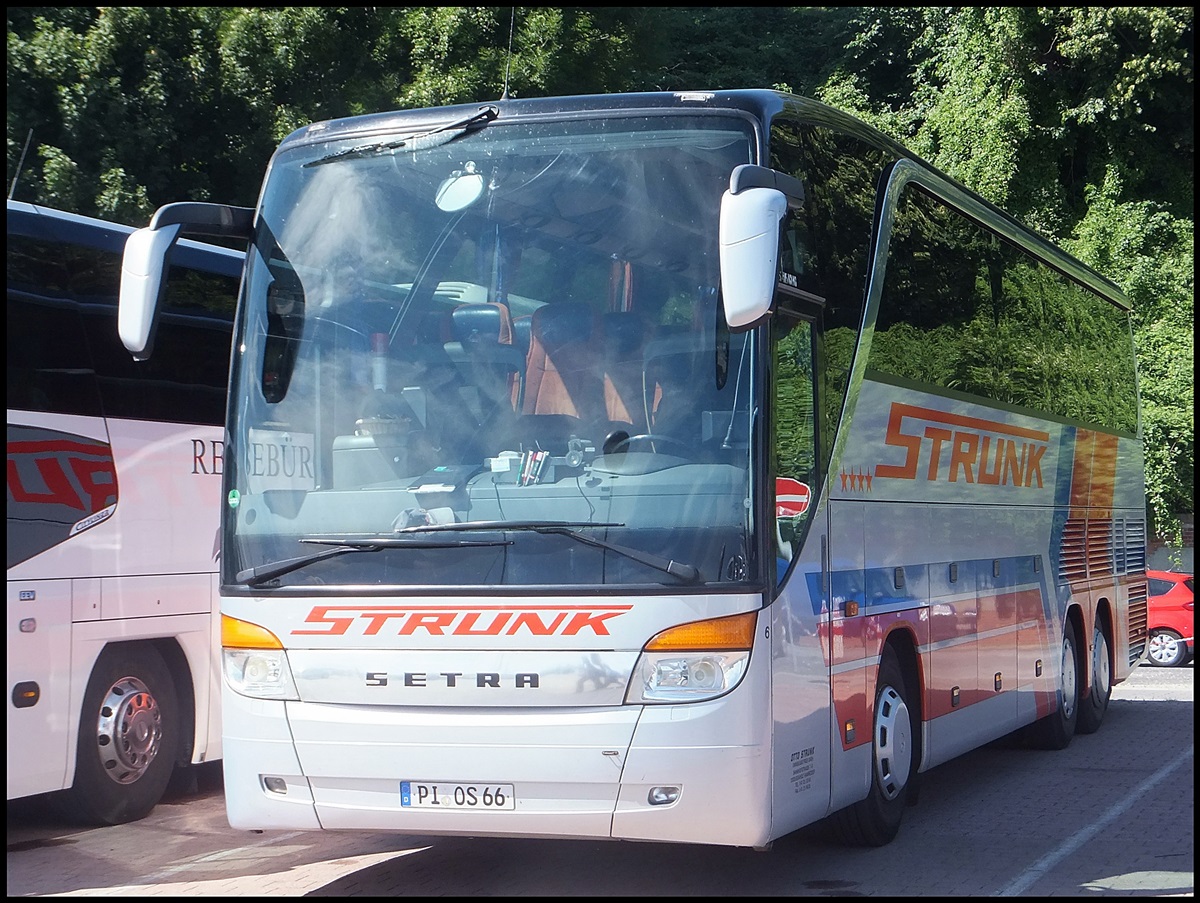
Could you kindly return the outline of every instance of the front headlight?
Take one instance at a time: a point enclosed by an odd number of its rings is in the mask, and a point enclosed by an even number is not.
[[[285,652],[278,638],[266,628],[222,614],[221,624],[223,673],[232,691],[247,697],[280,700],[298,700],[298,695]]]
[[[745,672],[749,657],[749,652],[729,652],[720,654],[698,653],[685,654],[643,653],[639,660],[634,683],[630,688],[626,701],[634,703],[667,702],[691,702],[710,699],[727,692],[739,683]]]
[[[756,611],[740,615],[686,624],[663,631],[648,642],[637,662],[625,701],[632,704],[697,702],[714,698],[730,691],[740,682],[747,669],[757,616]]]
[[[263,650],[223,649],[223,659],[225,679],[234,691],[247,697],[280,700],[297,700],[298,696],[285,653],[281,650]]]

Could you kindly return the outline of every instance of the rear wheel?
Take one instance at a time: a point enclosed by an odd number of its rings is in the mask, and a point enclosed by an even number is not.
[[[895,651],[889,646],[884,649],[878,674],[873,722],[872,779],[869,795],[864,799],[834,814],[830,822],[835,834],[845,843],[862,846],[884,846],[896,837],[914,778],[914,740],[916,732],[913,713],[907,702],[908,690]]]
[[[1184,665],[1188,659],[1187,645],[1179,634],[1167,628],[1157,628],[1151,631],[1149,642],[1149,663],[1154,666],[1165,667],[1176,667]]]
[[[1073,621],[1064,621],[1064,632],[1061,650],[1060,678],[1057,693],[1057,710],[1029,725],[1026,736],[1029,743],[1036,748],[1057,750],[1066,748],[1075,734],[1079,713],[1079,670],[1077,650],[1077,629]]]
[[[1077,731],[1082,734],[1091,734],[1098,730],[1103,720],[1112,692],[1112,674],[1108,640],[1102,623],[1097,620],[1093,635],[1091,663],[1091,679],[1088,695],[1081,700],[1077,725]]]
[[[165,662],[152,645],[136,644],[106,649],[97,660],[86,689],[80,721],[74,781],[63,801],[71,818],[88,824],[115,825],[144,818],[161,799],[172,775],[179,741],[180,719],[175,687]]]

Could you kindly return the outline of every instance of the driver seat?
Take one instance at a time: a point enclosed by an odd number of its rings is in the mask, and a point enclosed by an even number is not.
[[[530,329],[530,345],[527,357],[526,384],[523,413],[533,415],[565,415],[589,424],[600,420],[605,410],[603,378],[599,369],[594,338],[596,332],[595,315],[587,304],[572,301],[548,304],[533,311]]]

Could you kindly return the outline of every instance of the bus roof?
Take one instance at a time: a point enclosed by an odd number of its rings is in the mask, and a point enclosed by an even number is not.
[[[135,227],[40,205],[9,199],[7,209],[7,234],[48,238],[118,252],[123,251],[126,238],[135,231]],[[229,248],[189,239],[183,239],[178,242],[182,254],[181,262],[191,266],[199,266],[199,261],[191,252],[203,252],[203,269],[214,269],[224,275],[239,276],[245,259],[245,253]]]

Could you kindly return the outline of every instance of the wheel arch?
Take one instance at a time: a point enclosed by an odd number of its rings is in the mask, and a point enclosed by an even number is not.
[[[168,668],[175,686],[180,718],[180,742],[176,751],[176,766],[188,766],[191,761],[196,741],[196,718],[195,687],[191,668],[184,652],[176,639],[168,637],[148,641],[160,653]]]

